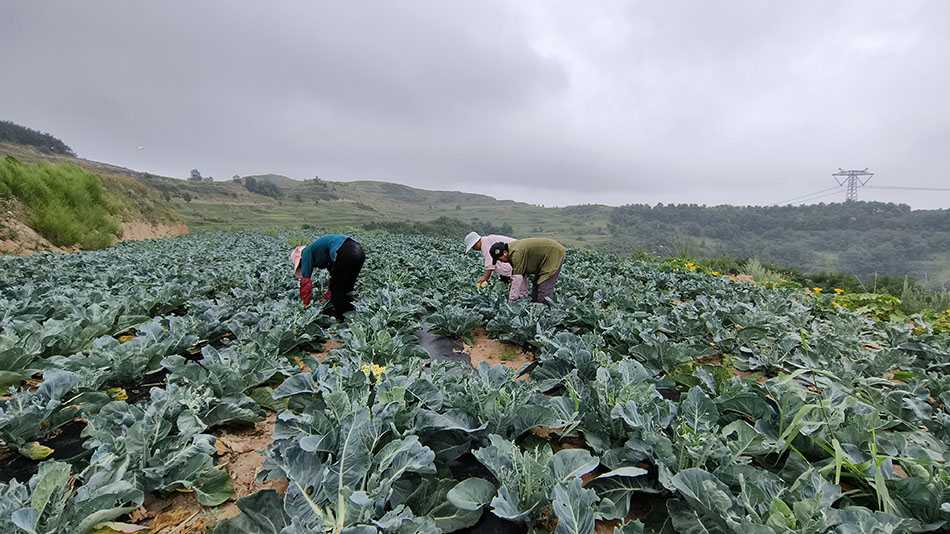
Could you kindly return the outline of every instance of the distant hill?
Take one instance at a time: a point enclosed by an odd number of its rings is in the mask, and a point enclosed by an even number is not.
[[[879,203],[823,204],[808,206],[756,207],[677,205],[633,205],[618,207],[591,205],[551,208],[457,191],[431,191],[390,182],[370,181],[337,182],[319,179],[297,180],[274,174],[259,174],[205,183],[158,176],[97,162],[42,152],[35,148],[0,142],[0,156],[11,154],[25,161],[68,161],[96,174],[130,177],[155,190],[176,215],[193,230],[251,228],[317,228],[328,229],[377,228],[457,235],[460,242],[467,230],[510,228],[513,237],[548,236],[570,246],[626,254],[644,252],[661,257],[687,256],[699,258],[727,255],[741,259],[752,257],[809,272],[839,271],[865,277],[872,273],[915,276],[930,288],[950,286],[950,210],[910,210],[908,206]]]
[[[268,182],[273,183],[278,186],[286,186],[297,181],[285,176],[274,174],[264,174],[262,175],[248,175],[238,178],[253,178],[258,181]]]
[[[608,238],[607,219],[612,208],[605,206],[592,206],[584,208],[548,208],[475,194],[452,191],[430,191],[393,183],[374,181],[335,182],[315,178],[301,181],[275,175],[252,175],[226,181],[192,182],[151,176],[143,177],[143,181],[161,192],[190,228],[197,230],[220,228],[361,228],[389,222],[428,222],[443,217],[454,219],[472,228],[511,226],[514,236],[548,235],[571,246],[595,248]],[[249,178],[258,183],[274,184],[279,190],[279,196],[257,194],[245,187]]]

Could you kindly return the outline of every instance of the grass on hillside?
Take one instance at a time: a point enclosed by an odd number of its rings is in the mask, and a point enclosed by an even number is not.
[[[177,215],[154,189],[136,180],[122,176],[108,175],[99,175],[103,190],[112,198],[120,203],[121,208],[117,215],[124,220],[141,220],[154,224],[177,224],[181,222]]]
[[[113,215],[121,211],[123,205],[104,192],[99,177],[70,164],[50,164],[43,162],[28,165],[12,157],[7,157],[0,161],[0,196],[16,198],[24,205],[30,218],[30,226],[56,246],[70,246],[78,244],[82,249],[98,249],[111,246],[120,230],[120,224]]]
[[[478,227],[483,221],[498,226],[509,224],[513,230],[513,237],[529,237],[541,235],[555,239],[568,246],[583,248],[597,248],[610,237],[606,226],[610,208],[605,206],[578,206],[567,208],[549,208],[510,201],[500,201],[481,195],[454,192],[422,190],[378,182],[279,181],[283,196],[278,199],[249,194],[240,183],[231,182],[197,183],[164,179],[160,185],[166,191],[172,207],[192,230],[257,228],[296,229],[348,226],[366,228],[368,223],[391,222],[429,222],[445,217]]]

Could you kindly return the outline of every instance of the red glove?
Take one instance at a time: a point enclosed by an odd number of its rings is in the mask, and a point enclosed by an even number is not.
[[[332,278],[328,278],[327,284],[328,286],[327,290],[323,296],[322,301],[322,302],[326,302],[330,300],[331,298],[331,292],[330,287],[332,280]]]
[[[300,296],[303,302],[304,306],[309,305],[312,297],[312,280],[309,278],[302,278],[300,282]]]

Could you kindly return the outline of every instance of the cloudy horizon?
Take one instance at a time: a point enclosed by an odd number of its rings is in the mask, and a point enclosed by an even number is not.
[[[9,81],[0,86],[0,118],[55,135],[84,158],[184,179],[193,167],[216,179],[270,173],[301,179],[390,181],[420,188],[457,190],[543,205],[665,203],[757,205],[844,201],[845,194],[832,175],[840,168],[874,172],[858,199],[906,203],[917,209],[950,208],[950,104],[950,3],[938,0],[904,2],[865,1],[780,3],[759,1],[654,3],[599,0],[578,5],[563,1],[453,3],[434,1],[332,3],[295,1],[268,3],[168,0],[160,3],[49,0],[42,2],[12,2],[0,7],[0,67]]]

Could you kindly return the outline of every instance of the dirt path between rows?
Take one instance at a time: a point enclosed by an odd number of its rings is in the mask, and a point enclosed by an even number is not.
[[[287,479],[282,479],[257,483],[257,476],[261,469],[266,451],[273,441],[276,413],[268,411],[266,419],[252,428],[227,428],[215,430],[213,434],[217,437],[218,464],[227,470],[233,482],[234,498],[216,507],[206,507],[199,504],[192,493],[177,492],[163,497],[154,494],[147,497],[142,506],[129,515],[128,522],[142,526],[147,526],[152,534],[204,534],[217,523],[240,513],[235,501],[265,489],[273,489],[283,496],[287,488]],[[474,368],[484,361],[491,365],[501,364],[517,370],[524,364],[533,360],[533,354],[490,338],[482,328],[473,332],[474,346],[465,345],[464,353],[470,357]],[[323,343],[321,352],[310,354],[320,361],[324,360],[329,351],[342,345],[335,340],[328,340]]]
[[[174,493],[165,497],[154,495],[148,496],[142,506],[130,514],[129,522],[150,528],[150,534],[205,534],[209,527],[223,520],[238,515],[240,511],[234,501],[266,489],[276,490],[282,497],[287,490],[287,479],[281,479],[257,483],[257,477],[264,460],[264,454],[271,443],[277,414],[270,411],[265,419],[252,428],[240,428],[222,429],[212,432],[217,438],[218,464],[227,470],[233,482],[234,499],[215,507],[206,507],[199,504],[192,493]]]
[[[498,341],[488,336],[484,329],[479,328],[472,331],[474,345],[463,344],[464,348],[463,352],[470,357],[472,366],[477,369],[481,362],[485,362],[492,366],[500,364],[518,370],[525,364],[534,360],[534,354],[530,352],[522,352],[521,348]],[[518,379],[528,380],[527,375]]]

